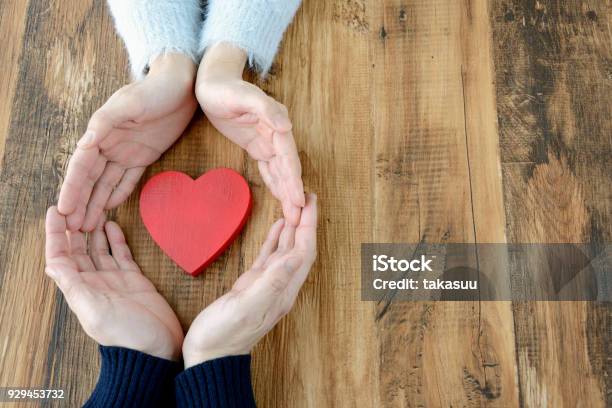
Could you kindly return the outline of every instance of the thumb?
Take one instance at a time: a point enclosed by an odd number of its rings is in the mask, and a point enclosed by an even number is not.
[[[239,112],[251,112],[256,114],[258,118],[268,126],[273,129],[280,132],[287,132],[291,130],[292,126],[291,121],[289,120],[286,108],[255,85],[245,82],[243,87],[239,89],[233,89],[232,95],[233,103],[233,107]]]
[[[81,139],[77,142],[77,146],[84,148],[88,148],[98,146],[111,132],[115,128],[128,121],[135,121],[143,114],[144,108],[143,102],[135,88],[129,85],[118,91],[109,98],[107,102],[92,115],[88,123],[87,130]]]
[[[92,148],[99,145],[110,133],[113,129],[116,123],[119,124],[117,119],[107,113],[102,111],[103,108],[101,108],[93,114],[89,121],[87,130],[81,139],[77,142],[77,146],[84,149]]]

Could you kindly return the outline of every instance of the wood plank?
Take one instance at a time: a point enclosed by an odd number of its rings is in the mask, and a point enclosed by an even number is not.
[[[4,46],[0,48],[0,68],[4,74],[4,80],[0,84],[0,140],[0,166],[2,165],[2,161],[6,139],[11,120],[10,119],[13,106],[12,102],[14,96],[16,80],[19,72],[19,64],[25,28],[26,13],[29,2],[13,0],[0,2],[0,37],[6,40]],[[12,339],[7,335],[12,330],[23,333],[23,328],[16,328],[14,324],[7,323],[12,319],[11,313],[29,308],[26,304],[19,304],[15,307],[10,305],[16,304],[18,299],[17,294],[6,294],[0,297],[0,326],[9,329],[6,333],[0,327],[0,366],[5,367],[14,366],[19,360],[10,358],[9,351],[14,349],[17,338]],[[39,378],[31,371],[27,372],[21,364],[21,369],[17,369],[17,376],[25,382],[26,378],[35,380]],[[2,288],[6,286],[15,286],[19,284],[11,283],[4,270],[0,269],[0,294],[2,294]],[[13,385],[12,378],[6,376],[6,370],[0,370],[0,386]],[[0,268],[7,264],[0,261]],[[4,234],[0,228],[0,236]],[[45,363],[39,362],[38,367]],[[40,291],[37,295],[41,295]]]
[[[496,133],[496,119],[490,54],[490,37],[486,2],[417,1],[409,3],[390,1],[376,11],[377,41],[373,41],[373,78],[376,174],[375,185],[375,242],[505,242],[505,228]],[[381,304],[378,324],[381,341],[381,396],[385,406],[468,406],[485,404],[495,406],[517,406],[519,397],[515,370],[512,316],[509,303],[450,302],[422,303]]]
[[[475,243],[506,243],[506,220],[504,208],[497,117],[492,49],[492,34],[489,18],[489,9],[487,0],[461,2],[463,8],[461,18],[462,72],[465,130]],[[503,398],[493,401],[491,405],[508,406],[519,406],[520,396],[515,350],[514,325],[511,302],[507,301],[480,302],[479,315],[479,338],[478,349],[481,354],[481,363],[485,386],[489,383],[493,384],[492,393],[483,395],[494,396],[504,392]],[[477,264],[479,272],[494,286],[498,299],[510,299],[510,278],[507,273],[509,261],[505,253],[494,257],[487,256],[477,249]]]
[[[113,28],[106,16],[105,4],[100,3],[95,7],[81,3],[76,4],[28,2],[17,78],[12,78],[14,89],[0,176],[0,271],[2,278],[0,293],[0,333],[3,368],[0,372],[0,385],[64,388],[70,401],[81,401],[87,396],[97,377],[97,353],[95,345],[85,336],[52,283],[43,273],[44,233],[44,215],[47,207],[55,201],[68,158],[90,114],[120,83],[115,68],[106,63],[108,57],[123,61],[121,45],[115,38]],[[62,372],[73,374],[72,382],[63,381]],[[97,41],[103,37],[111,38],[110,42]],[[81,384],[77,388],[69,384]]]
[[[2,72],[4,80],[0,84],[0,110],[0,165],[2,160],[5,140],[9,125],[13,98],[15,90],[15,86],[19,72],[19,60],[21,53],[25,27],[26,13],[29,3],[28,1],[10,0],[6,0],[0,3],[0,38],[2,38],[4,43],[0,50],[0,72]]]
[[[289,107],[302,160],[306,189],[320,194],[319,257],[291,314],[255,349],[253,373],[259,406],[595,406],[611,405],[609,345],[612,335],[610,306],[581,303],[494,303],[480,302],[394,303],[388,306],[360,301],[359,251],[361,242],[610,242],[612,235],[609,187],[612,180],[610,78],[612,7],[609,0],[571,4],[553,1],[339,0],[332,2],[305,2],[286,36],[272,75],[259,85]],[[2,49],[0,64],[10,80],[0,85],[0,148],[0,280],[0,386],[21,385],[66,389],[71,406],[80,404],[90,395],[99,370],[96,345],[85,335],[59,293],[44,275],[42,254],[44,209],[55,201],[68,159],[91,113],[128,79],[126,55],[103,2],[4,2],[0,6],[0,30],[11,45]],[[111,215],[124,229],[138,263],[178,314],[185,330],[200,310],[227,290],[254,258],[270,225],[282,212],[265,188],[252,160],[211,127],[199,111],[179,143],[147,170],[144,180],[162,170],[178,169],[195,176],[217,166],[228,166],[244,174],[254,191],[254,213],[240,239],[197,280],[182,273],[152,242],[139,218],[137,193]]]
[[[256,349],[254,375],[256,396],[261,406],[322,407],[361,405],[379,407],[376,344],[373,304],[360,302],[360,244],[371,237],[372,192],[371,185],[372,134],[369,99],[370,91],[368,53],[368,27],[363,2],[350,2],[305,2],[286,36],[275,72],[265,89],[288,106],[293,123],[303,169],[305,188],[319,194],[320,212],[318,239],[318,258],[292,312]]]
[[[514,243],[529,242],[609,242],[612,235],[610,187],[612,180],[612,168],[610,163],[612,124],[609,99],[612,92],[609,64],[612,53],[610,27],[612,7],[609,1],[586,2],[524,1],[494,1],[490,15],[494,31],[494,50],[502,159],[509,240]],[[581,302],[539,302],[514,304],[519,375],[523,401],[526,406],[583,406],[594,407],[610,405],[610,366],[608,345],[611,339],[610,306]]]

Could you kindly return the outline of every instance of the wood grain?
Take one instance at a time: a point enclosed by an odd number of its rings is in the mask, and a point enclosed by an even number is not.
[[[301,157],[306,188],[320,197],[319,256],[292,312],[255,348],[253,371],[255,391],[260,407],[461,407],[465,406],[600,407],[612,405],[610,374],[611,307],[583,303],[437,302],[379,304],[360,301],[359,249],[362,242],[611,242],[611,194],[612,74],[611,1],[574,2],[511,0],[339,0],[322,2],[305,1],[289,30],[268,80],[251,79],[289,108]],[[68,401],[47,406],[75,406],[86,400],[95,383],[99,367],[96,345],[84,334],[63,299],[43,273],[43,219],[46,208],[56,200],[68,158],[91,113],[128,79],[126,55],[103,2],[19,2],[7,0],[0,3],[0,30],[8,47],[0,48],[0,66],[6,74],[0,90],[0,386],[40,386],[66,389]],[[221,165],[242,173],[253,190],[253,214],[236,243],[202,275],[194,279],[181,272],[150,239],[138,215],[137,193],[110,215],[123,227],[138,263],[175,310],[185,330],[201,309],[225,292],[253,260],[271,223],[282,214],[278,205],[265,188],[254,163],[239,148],[217,133],[199,111],[179,142],[145,173],[144,180],[163,170],[180,170],[194,177]],[[504,266],[505,258],[492,265],[480,265],[484,271]],[[503,285],[507,276],[491,275]]]
[[[514,243],[529,242],[610,242],[612,235],[610,186],[612,182],[611,141],[612,127],[610,97],[612,90],[611,64],[612,46],[610,27],[612,8],[611,2],[497,1],[492,10],[491,17],[494,29],[495,57],[501,152],[509,240]],[[567,406],[602,407],[611,405],[609,344],[612,337],[610,306],[581,302],[539,302],[514,304],[514,312],[517,360],[523,403],[528,406]]]
[[[375,198],[375,242],[477,242],[505,242],[505,227],[496,136],[496,120],[489,49],[487,3],[482,1],[467,2],[423,1],[405,5],[401,2],[389,3],[379,17],[379,39],[374,45],[374,95],[377,176]],[[382,304],[377,317],[381,343],[381,374],[385,406],[467,406],[471,405],[516,406],[519,399],[514,360],[513,328],[510,304],[491,302],[398,303]]]

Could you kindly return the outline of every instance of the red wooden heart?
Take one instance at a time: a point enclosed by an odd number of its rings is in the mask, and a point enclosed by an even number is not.
[[[245,224],[252,205],[252,196],[246,180],[235,171],[225,168],[220,168],[209,171],[195,180],[183,173],[175,171],[162,172],[149,179],[143,188],[140,197],[140,214],[147,229],[155,241],[168,256],[190,275],[196,276],[209,265],[231,244]]]

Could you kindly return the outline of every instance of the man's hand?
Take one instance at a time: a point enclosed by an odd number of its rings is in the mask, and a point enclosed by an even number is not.
[[[181,326],[176,316],[164,298],[158,293],[153,285],[142,273],[132,257],[121,230],[115,222],[104,222],[103,216],[89,240],[89,252],[82,232],[67,232],[66,218],[52,206],[47,212],[46,225],[46,272],[55,282],[64,295],[69,307],[75,314],[86,333],[100,345],[125,347],[158,357],[177,361],[180,356],[183,334]]]
[[[197,98],[208,119],[217,130],[247,151],[252,158],[258,161],[259,170],[265,183],[275,197],[281,201],[285,218],[288,224],[296,226],[300,215],[300,208],[304,206],[304,195],[301,174],[301,167],[296,145],[291,131],[292,127],[286,108],[254,85],[242,80],[242,73],[246,60],[246,54],[241,50],[230,45],[221,43],[211,47],[207,50],[198,70],[196,89]]]
[[[309,194],[297,227],[286,224],[281,219],[273,225],[258,257],[249,271],[242,274],[230,291],[203,310],[192,323],[183,343],[183,356],[186,368],[199,364],[205,361],[225,356],[247,354],[260,339],[291,309],[316,257],[316,237],[317,219],[316,198],[315,194]]]
[[[61,188],[58,206],[59,212],[67,216],[67,223],[69,231],[90,231],[95,228],[104,210],[113,208],[125,201],[137,184],[146,167],[158,159],[180,136],[190,121],[197,106],[193,91],[195,65],[189,58],[180,54],[168,54],[157,58],[151,65],[150,71],[145,79],[128,85],[117,91],[90,119],[86,133],[78,143],[77,148],[69,162],[66,178]]]

